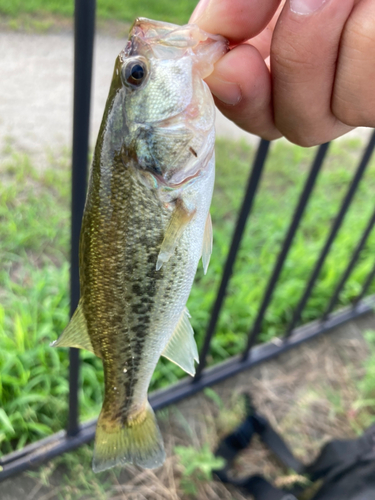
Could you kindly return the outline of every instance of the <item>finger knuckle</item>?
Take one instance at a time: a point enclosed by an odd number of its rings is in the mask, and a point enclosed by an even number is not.
[[[296,145],[307,148],[312,147],[325,142],[325,140],[321,140],[321,138],[302,128],[300,129],[294,128],[294,127],[288,130],[283,130],[282,125],[279,129],[283,136],[290,142]]]
[[[359,18],[354,18],[349,21],[348,25],[343,37],[343,47],[349,46],[356,51],[358,57],[365,57],[366,59],[367,54],[372,53],[375,47],[375,32],[374,28],[375,18],[375,11],[373,15],[363,16]]]
[[[349,102],[337,97],[333,101],[332,110],[333,114],[338,120],[346,125],[353,127],[375,127],[375,102],[373,106],[365,105],[367,106],[359,106],[358,100]]]
[[[322,143],[323,141],[319,141],[313,138],[306,135],[290,134],[284,136],[291,142],[296,145],[306,148],[312,147]]]
[[[316,66],[315,60],[306,53],[305,49],[301,50],[301,48],[298,44],[284,43],[275,45],[272,50],[272,58],[273,64],[277,66],[277,75],[280,79],[284,74],[288,79],[292,76],[295,81],[295,75],[298,74],[302,80],[308,80],[311,72],[315,70]],[[300,56],[304,53],[304,57]]]
[[[364,126],[375,127],[375,95],[374,91],[375,71],[375,7],[372,7],[372,14],[363,10],[349,21],[343,36],[335,81],[332,103],[332,114],[343,123],[352,127]]]

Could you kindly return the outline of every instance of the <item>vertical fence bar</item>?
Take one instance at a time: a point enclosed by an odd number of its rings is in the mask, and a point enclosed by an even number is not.
[[[90,108],[95,21],[96,0],[75,0],[75,31],[74,54],[74,96],[73,129],[72,176],[72,209],[71,232],[71,251],[70,314],[73,314],[78,304],[80,292],[79,279],[79,264],[78,253],[81,222],[85,201],[87,172]],[[79,429],[78,398],[79,376],[79,350],[71,347],[69,355],[70,361],[69,384],[69,415],[67,431],[68,435],[72,436],[78,433]]]
[[[226,292],[226,289],[232,273],[233,267],[240,245],[248,216],[249,216],[257,189],[262,173],[270,145],[269,141],[261,140],[254,161],[246,192],[239,215],[224,269],[218,293],[212,311],[209,324],[206,333],[203,347],[200,354],[200,362],[198,366],[194,381],[198,381],[202,372],[206,365],[206,360],[210,347],[211,340],[214,333]]]
[[[354,309],[358,305],[361,300],[362,300],[375,277],[375,265],[373,268],[366,279],[361,292],[358,297],[354,300],[353,305]]]
[[[324,314],[322,319],[326,320],[333,309],[344,286],[354,267],[365,244],[372,230],[375,223],[375,210],[356,248],[353,253],[352,257],[337,286],[333,294],[329,304]]]
[[[266,310],[270,302],[277,282],[281,272],[286,258],[303,215],[322,165],[329,147],[329,142],[320,146],[315,157],[311,170],[305,184],[303,191],[301,195],[291,223],[287,232],[280,254],[279,254],[260,307],[252,329],[249,334],[247,346],[244,355],[246,359],[255,342],[260,331]]]
[[[375,145],[375,131],[374,131],[364,153],[351,184],[344,199],[338,214],[335,220],[330,233],[328,237],[306,287],[301,299],[294,312],[293,317],[286,331],[285,338],[289,338],[298,321],[305,306],[324,263],[327,255],[346,214],[355,193],[373,152]]]

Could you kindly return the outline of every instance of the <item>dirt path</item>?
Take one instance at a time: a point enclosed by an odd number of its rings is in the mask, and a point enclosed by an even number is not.
[[[0,151],[8,136],[14,140],[16,148],[31,154],[36,163],[46,161],[46,149],[57,150],[71,145],[72,132],[73,80],[73,37],[71,32],[52,34],[34,34],[14,32],[1,32],[0,37],[0,112]],[[124,38],[113,38],[99,34],[95,41],[93,86],[90,142],[94,144],[99,127],[108,91],[115,58],[124,45]],[[259,139],[240,129],[218,112],[217,117],[217,135],[232,139],[244,138],[248,142],[255,143]],[[362,137],[368,136],[368,129],[358,129],[353,133]]]
[[[16,148],[26,151],[42,162],[46,148],[56,149],[70,145],[72,133],[73,79],[73,37],[71,33],[41,35],[12,32],[0,33],[0,75],[0,148],[8,136],[14,139]],[[122,48],[125,40],[97,34],[95,44],[90,143],[94,143],[99,127],[110,83],[115,58]],[[218,135],[230,138],[244,138],[252,142],[258,139],[241,130],[218,113]]]

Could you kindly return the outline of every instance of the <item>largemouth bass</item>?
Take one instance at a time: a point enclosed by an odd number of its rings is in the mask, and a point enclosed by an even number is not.
[[[163,463],[165,456],[162,438],[152,409],[147,400],[148,385],[161,354],[193,376],[198,355],[186,305],[200,257],[206,273],[212,249],[212,229],[209,211],[214,181],[214,106],[211,94],[203,79],[213,71],[213,65],[228,49],[224,38],[206,33],[194,25],[179,26],[140,18],[133,25],[127,45],[116,59],[112,82],[93,158],[80,239],[80,302],[67,328],[53,345],[88,349],[103,360],[105,380],[105,396],[96,431],[93,468],[97,473],[118,464],[133,463],[146,468],[158,467]]]

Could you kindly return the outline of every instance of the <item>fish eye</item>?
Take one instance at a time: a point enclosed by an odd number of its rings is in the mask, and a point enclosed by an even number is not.
[[[145,80],[148,72],[147,67],[144,61],[138,59],[136,60],[130,61],[122,67],[122,78],[125,85],[132,88],[139,88]]]

